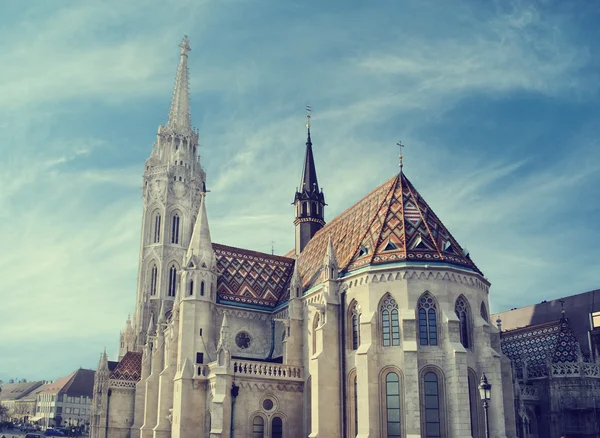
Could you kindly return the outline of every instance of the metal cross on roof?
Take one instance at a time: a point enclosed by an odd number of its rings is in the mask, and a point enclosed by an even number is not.
[[[399,166],[401,171],[402,171],[403,165],[403,148],[406,146],[401,142],[403,141],[400,141],[396,144],[399,148]]]
[[[309,105],[306,106],[307,116],[307,128],[310,129],[311,110],[311,106]]]

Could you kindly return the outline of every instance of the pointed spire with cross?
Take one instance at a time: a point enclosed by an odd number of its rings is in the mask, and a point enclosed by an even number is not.
[[[187,61],[188,61],[188,52],[191,51],[187,34],[180,45],[180,61],[178,66],[169,117],[166,127],[171,130],[183,134],[192,134],[189,101],[189,73]]]

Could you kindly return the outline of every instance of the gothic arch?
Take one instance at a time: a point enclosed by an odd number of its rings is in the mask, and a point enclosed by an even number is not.
[[[436,297],[428,291],[425,291],[418,299],[416,305],[416,317],[417,331],[419,338],[419,346],[435,346],[439,345],[440,330],[439,325],[440,318],[439,314],[440,310]]]
[[[356,300],[353,298],[348,307],[347,312],[347,343],[348,347],[352,350],[357,350],[360,345],[360,324],[361,310],[360,306]]]
[[[482,429],[483,422],[482,415],[483,415],[481,401],[478,389],[478,380],[477,373],[472,368],[468,368],[467,376],[468,380],[469,407],[471,427],[471,434],[473,438],[483,438]]]
[[[174,244],[183,245],[184,215],[181,208],[177,206],[171,208],[168,214],[168,243]]]
[[[167,296],[171,297],[175,297],[177,289],[177,273],[181,273],[181,268],[178,262],[174,260],[172,260],[166,264],[167,268],[166,276],[167,280]]]
[[[379,400],[380,412],[379,416],[380,420],[380,436],[383,438],[405,436],[406,415],[405,408],[404,385],[404,378],[402,370],[395,366],[386,366],[379,372]],[[391,430],[388,423],[395,419],[388,417],[389,409],[395,409],[395,402],[398,403],[399,416],[398,420],[399,424],[399,430]],[[393,390],[394,383],[397,384],[398,394],[396,395]],[[397,376],[397,380],[387,378],[391,375]]]
[[[429,364],[424,366],[420,369],[419,376],[421,423],[421,428],[424,438],[435,437],[435,434],[427,435],[427,426],[434,430],[439,426],[439,437],[444,438],[448,437],[446,422],[446,401],[445,376],[442,369],[434,365]],[[437,386],[437,395],[432,391],[433,381],[430,377],[435,374]],[[430,386],[427,391],[427,396],[431,398],[428,403],[428,407],[426,407],[425,388],[426,385]],[[437,408],[435,408],[436,404],[437,400]],[[431,412],[429,416],[427,414]]]
[[[148,231],[146,240],[148,244],[154,244],[162,242],[162,238],[164,227],[164,216],[163,209],[158,205],[154,205],[147,210],[151,212],[148,218],[147,227]]]
[[[357,375],[356,368],[354,368],[348,372],[346,384],[347,391],[346,391],[348,403],[346,403],[347,411],[346,420],[347,418],[347,429],[349,437],[355,437],[358,432],[358,408],[357,385]]]
[[[159,296],[160,294],[161,267],[160,261],[153,257],[147,262],[145,272],[145,280],[146,288],[148,295],[153,296]]]
[[[399,346],[400,344],[400,331],[399,308],[397,302],[393,297],[390,292],[386,292],[379,302],[377,307],[378,311],[378,332],[382,347]]]
[[[317,311],[313,319],[312,330],[312,350],[311,354],[314,355],[317,353],[317,340],[316,331],[320,324],[320,313],[321,312]]]
[[[480,307],[480,315],[485,321],[489,323],[489,316],[486,305],[484,301],[482,301]]]
[[[267,437],[267,431],[268,419],[266,415],[261,411],[255,411],[249,415],[248,420],[249,429],[248,430],[248,436],[254,438],[262,438]],[[258,418],[262,419],[262,424],[256,419]]]
[[[473,341],[472,334],[473,336],[472,325],[472,311],[469,302],[465,296],[462,294],[455,300],[455,313],[459,321],[459,331],[461,344],[466,348],[472,348]]]

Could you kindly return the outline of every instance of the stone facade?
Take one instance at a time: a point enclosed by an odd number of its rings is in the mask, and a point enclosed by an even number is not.
[[[492,438],[516,437],[510,362],[501,352],[499,332],[488,318],[490,284],[403,174],[396,175],[328,224],[323,221],[324,194],[319,192],[309,132],[302,182],[295,199],[297,248],[284,257],[219,245],[211,241],[204,173],[194,156],[182,161],[191,167],[173,164],[173,140],[186,131],[188,148],[194,155],[198,134],[190,131],[187,104],[187,53],[190,47],[184,39],[168,128],[159,128],[159,140],[146,166],[144,198],[145,202],[136,313],[121,334],[120,362],[110,362],[104,353],[96,375],[91,437],[156,438],[407,437],[484,438],[484,419],[476,385],[484,372],[495,389],[489,411]],[[181,244],[155,243],[156,211],[163,217],[172,217],[171,184],[179,182],[179,169],[190,182],[176,202],[184,224],[194,222],[193,230],[184,227]],[[176,277],[166,281],[171,264],[176,266]],[[152,274],[154,264],[159,265],[158,281]],[[153,166],[163,166],[159,178]],[[310,222],[319,225],[312,228],[302,225]]]

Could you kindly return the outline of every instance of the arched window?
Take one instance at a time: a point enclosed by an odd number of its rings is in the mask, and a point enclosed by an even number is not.
[[[256,415],[253,419],[252,428],[253,438],[264,438],[264,419],[260,416]]]
[[[317,342],[316,329],[318,328],[320,321],[320,313],[316,312],[313,322],[312,343],[312,355],[316,354],[317,350]]]
[[[172,218],[171,243],[176,244],[180,243],[179,242],[180,224],[180,218],[179,216],[176,212]]]
[[[360,344],[360,310],[356,302],[352,308],[351,317],[351,322],[352,344],[352,349],[357,350]]]
[[[174,264],[169,269],[169,275],[168,292],[168,296],[173,297],[175,296],[176,290],[176,278],[177,270]]]
[[[282,417],[275,417],[272,419],[271,428],[271,437],[274,438],[283,438],[283,422],[281,418]]]
[[[161,218],[161,217],[160,213],[156,215],[154,219],[153,238],[153,243],[159,243],[160,241]]]
[[[485,304],[486,303],[482,302],[480,308],[480,314],[483,319],[487,322],[489,322],[487,309]]]
[[[472,438],[480,438],[479,419],[479,413],[480,399],[476,375],[473,370],[469,369],[468,372],[468,384],[469,396],[470,418],[471,430]]]
[[[385,417],[387,438],[397,438],[401,437],[400,408],[400,382],[398,374],[391,372],[386,375],[385,381],[386,401],[386,406]]]
[[[203,296],[204,296],[204,290],[205,284],[203,280],[200,285],[200,295]]]
[[[400,334],[399,321],[398,306],[395,300],[391,296],[387,295],[384,299],[380,307],[381,320],[382,326],[382,341],[384,347],[393,346],[400,346]]]
[[[424,403],[422,403],[425,432],[424,438],[437,438],[442,437],[442,425],[440,417],[440,394],[439,379],[436,373],[430,371],[423,374],[423,397]]]
[[[460,326],[460,340],[462,344],[465,348],[469,348],[470,344],[469,333],[469,322],[468,307],[465,300],[462,296],[457,299],[455,306],[455,312],[459,320]]]
[[[433,298],[429,293],[425,293],[419,300],[418,305],[418,317],[419,331],[420,345],[429,345],[434,346],[438,345],[437,326],[437,321],[436,304]]]
[[[189,296],[193,295],[194,283],[192,279],[189,283],[189,289],[188,294]]]
[[[157,289],[157,278],[158,272],[156,264],[154,264],[151,269],[150,282],[150,294],[152,295],[156,295]]]

